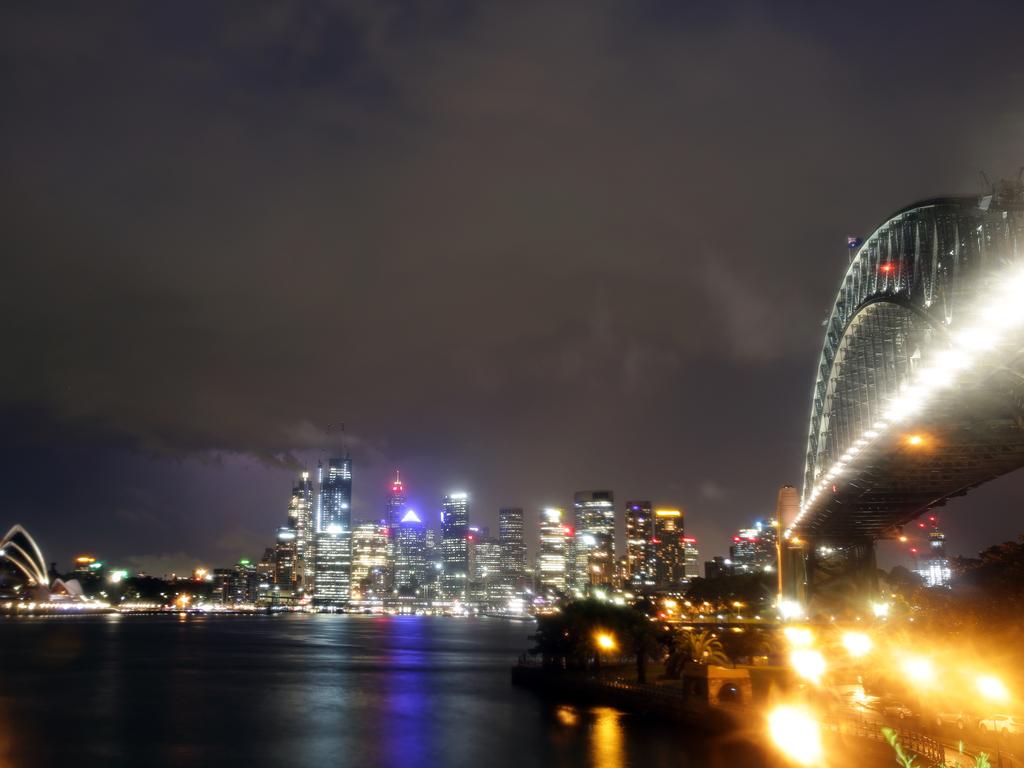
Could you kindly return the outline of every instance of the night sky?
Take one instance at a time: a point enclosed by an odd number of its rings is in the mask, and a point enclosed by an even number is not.
[[[725,551],[731,530],[773,510],[778,485],[800,481],[814,371],[827,315],[846,264],[845,235],[865,235],[897,208],[936,194],[982,192],[979,172],[1011,177],[1024,162],[1024,8],[1020,4],[567,2],[480,3],[425,0],[421,3],[271,3],[5,4],[0,10],[2,339],[6,362],[0,373],[2,527],[22,521],[62,566],[78,551],[156,573],[259,556],[284,518],[294,471],[339,451],[341,422],[355,465],[355,517],[381,516],[390,472],[400,466],[415,507],[435,515],[443,492],[469,490],[473,521],[494,526],[499,506],[564,506],[578,488],[613,488],[618,499],[647,498],[685,508],[704,557]],[[972,552],[1023,531],[1024,476],[1011,476],[955,502],[942,514],[953,551]]]

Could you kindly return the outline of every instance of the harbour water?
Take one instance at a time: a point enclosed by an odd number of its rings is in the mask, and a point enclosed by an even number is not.
[[[493,619],[303,615],[259,616],[109,616],[0,619],[0,766],[265,766],[451,766],[481,768],[537,766],[671,766],[675,768],[720,763],[715,746],[663,723],[601,707],[590,708],[547,702],[509,684],[508,668],[528,646],[533,623]]]

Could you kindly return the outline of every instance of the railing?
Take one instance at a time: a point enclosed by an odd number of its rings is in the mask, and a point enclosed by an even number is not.
[[[904,750],[919,756],[933,766],[945,766],[945,760],[946,750],[945,746],[936,740],[916,732],[895,728],[899,742]],[[863,723],[851,720],[841,720],[830,719],[822,721],[821,725],[825,729],[837,734],[848,735],[876,742],[885,742],[886,738],[880,725]]]

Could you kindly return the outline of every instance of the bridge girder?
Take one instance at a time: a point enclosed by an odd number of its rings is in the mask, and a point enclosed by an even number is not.
[[[852,261],[829,317],[812,402],[801,509],[796,521],[784,521],[790,533],[816,537],[877,538],[952,497],[1024,465],[1024,334],[1015,330],[980,364],[957,375],[954,383],[931,397],[927,409],[898,424],[892,424],[892,403],[917,386],[917,377],[933,371],[928,362],[958,349],[957,333],[985,308],[985,297],[997,289],[1005,274],[1024,265],[1024,195],[1001,198],[951,198],[928,201],[900,211],[874,232]],[[910,433],[918,443],[907,443]]]

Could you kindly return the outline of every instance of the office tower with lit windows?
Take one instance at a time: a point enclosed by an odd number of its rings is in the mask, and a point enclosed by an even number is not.
[[[756,520],[752,528],[742,529],[733,537],[730,549],[730,559],[733,572],[738,573],[773,572],[777,562],[777,527],[772,520]]]
[[[945,550],[945,535],[938,527],[936,516],[930,516],[931,529],[928,536],[928,547],[925,553],[916,560],[914,572],[921,576],[926,587],[950,588],[952,579],[951,569]]]
[[[297,559],[296,552],[297,535],[295,530],[290,524],[278,528],[272,559],[273,566],[272,581],[273,586],[280,592],[290,595],[296,586],[299,576],[296,572]]]
[[[294,553],[293,584],[296,589],[301,590],[311,588],[314,574],[314,559],[313,555],[315,527],[314,522],[314,496],[313,485],[309,472],[303,471],[293,489],[288,512],[288,525],[294,532]]]
[[[501,580],[507,595],[512,596],[524,587],[527,575],[527,548],[525,542],[524,517],[522,507],[506,507],[499,510],[499,543],[501,550]]]
[[[397,539],[398,525],[406,509],[406,491],[398,469],[396,469],[394,478],[390,485],[386,503],[385,521],[388,528],[387,564],[386,573],[386,579],[389,587],[394,587],[395,549]]]
[[[507,598],[507,591],[503,588],[501,565],[501,548],[498,539],[487,536],[479,536],[474,533],[471,542],[471,590],[472,598],[477,602],[495,605],[503,598]]]
[[[394,529],[394,588],[400,596],[411,596],[427,583],[428,553],[427,528],[415,511],[407,509],[398,520]]]
[[[684,576],[687,581],[701,576],[701,566],[699,558],[699,551],[697,547],[697,541],[695,537],[683,536],[684,550]]]
[[[565,524],[563,509],[549,507],[541,510],[540,519],[540,544],[537,567],[538,588],[542,596],[549,599],[565,592],[568,586],[567,542],[572,538],[572,529]]]
[[[673,508],[657,508],[654,513],[654,540],[655,578],[658,589],[665,590],[677,589],[686,577],[685,563],[684,516],[681,510]]]
[[[391,484],[386,506],[387,510],[387,514],[386,521],[389,528],[395,528],[404,514],[406,506],[406,495],[404,485],[400,477],[399,471],[395,469],[395,477]]]
[[[442,557],[441,588],[442,596],[450,600],[465,600],[469,577],[469,525],[468,494],[461,492],[447,495],[442,499],[441,527],[441,551]]]
[[[614,493],[608,490],[577,491],[574,496],[575,530],[575,549],[574,588],[583,591],[589,586],[610,585],[614,582],[615,558],[615,530]]]
[[[319,516],[315,537],[314,604],[331,609],[343,608],[351,597],[351,572],[352,558],[351,537],[352,463],[350,457],[329,459],[328,470],[320,491],[319,506]]]
[[[625,578],[633,588],[642,589],[646,587],[653,587],[656,583],[654,548],[654,518],[651,501],[627,501],[625,505],[626,547]]]
[[[383,600],[386,590],[386,575],[388,562],[389,528],[385,520],[374,522],[367,522],[354,525],[352,532],[352,575],[351,582],[352,600],[366,602]]]

